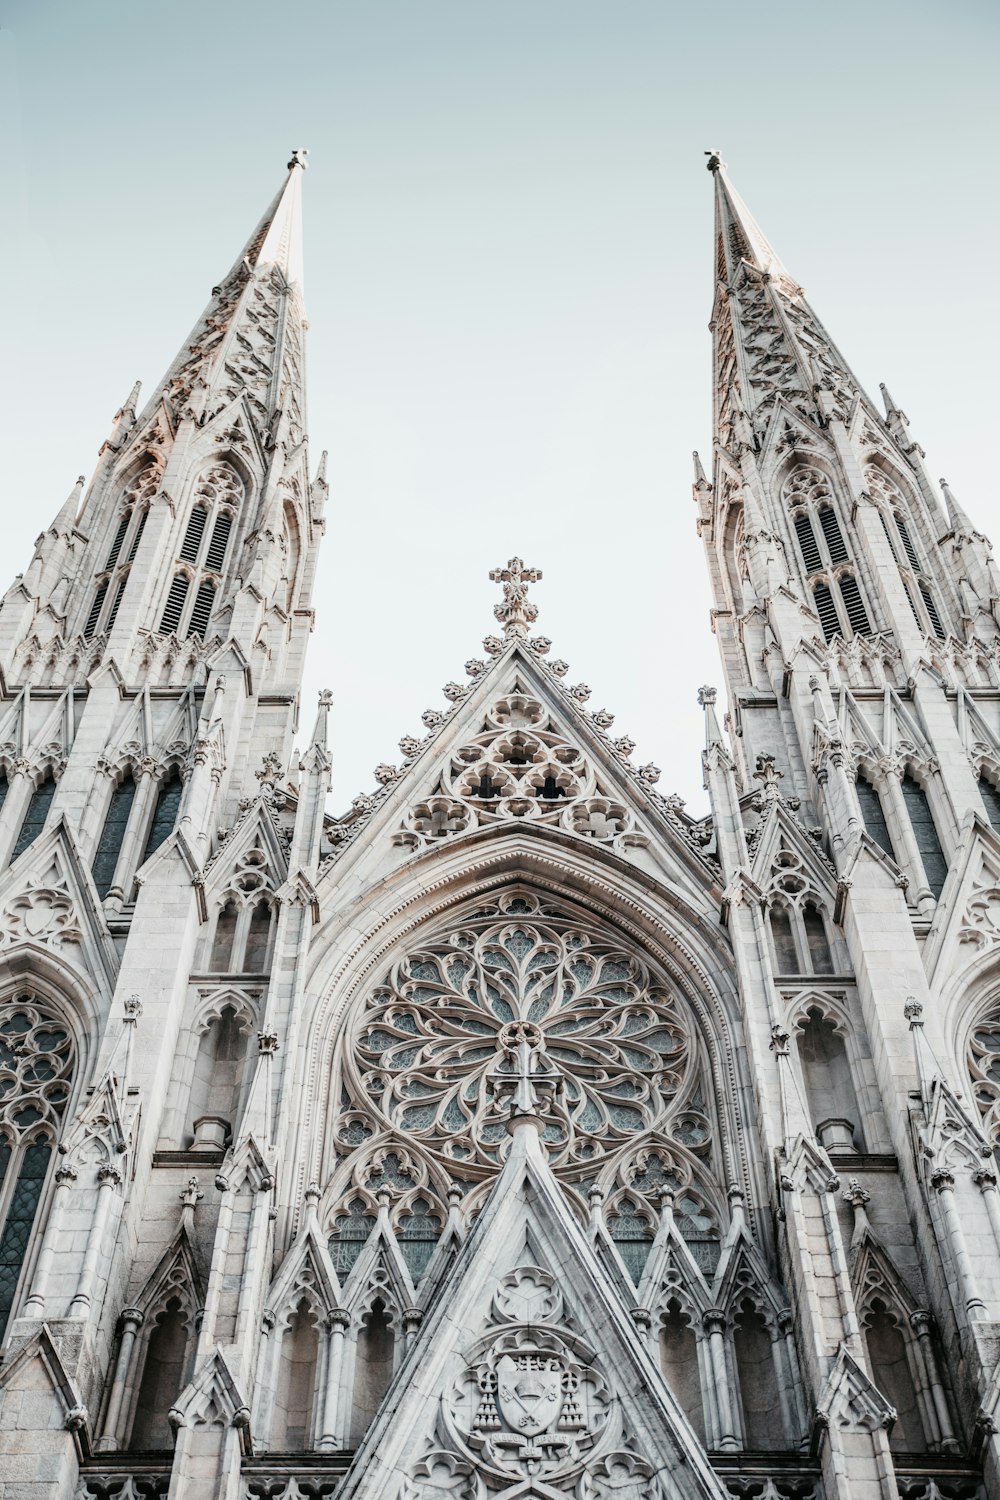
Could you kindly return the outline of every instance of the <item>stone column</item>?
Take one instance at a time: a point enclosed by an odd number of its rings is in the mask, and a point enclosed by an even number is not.
[[[98,1259],[102,1246],[111,1209],[111,1201],[115,1189],[121,1186],[122,1178],[120,1171],[108,1162],[98,1168],[97,1176],[99,1186],[96,1207],[87,1242],[76,1293],[73,1298],[69,1310],[69,1317],[86,1317],[90,1308]]]
[[[104,1422],[104,1431],[96,1445],[97,1451],[117,1451],[121,1444],[122,1436],[119,1429],[125,1395],[128,1387],[136,1338],[144,1320],[144,1313],[138,1308],[131,1307],[123,1310],[120,1321],[120,1341],[111,1390]]]
[[[708,1308],[703,1314],[703,1323],[708,1336],[709,1352],[717,1410],[718,1428],[715,1446],[724,1451],[738,1451],[742,1446],[731,1399],[730,1378],[726,1357],[724,1338],[725,1314],[721,1308]]]
[[[77,1173],[73,1167],[67,1164],[60,1167],[55,1174],[55,1190],[40,1249],[31,1290],[21,1315],[27,1318],[40,1318],[44,1315],[47,1289],[56,1247],[62,1236],[62,1225],[66,1207],[67,1190],[77,1179]]]
[[[971,1262],[954,1196],[954,1175],[946,1169],[938,1168],[931,1176],[929,1185],[937,1191],[958,1283],[958,1290],[964,1306],[966,1317],[969,1322],[980,1321],[985,1317],[985,1306],[976,1288]]]
[[[933,1316],[928,1310],[916,1310],[910,1314],[910,1322],[917,1336],[916,1352],[921,1365],[927,1400],[931,1410],[933,1421],[935,1446],[942,1452],[954,1454],[960,1452],[960,1445],[956,1439],[952,1425],[950,1413],[942,1384],[933,1338]]]
[[[323,1393],[322,1432],[317,1446],[320,1451],[329,1452],[337,1450],[340,1445],[338,1434],[339,1392],[344,1352],[345,1332],[350,1323],[350,1314],[343,1308],[333,1308],[327,1314],[327,1352],[325,1388]]]

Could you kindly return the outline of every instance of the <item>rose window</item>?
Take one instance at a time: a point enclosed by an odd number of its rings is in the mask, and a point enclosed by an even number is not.
[[[1000,1006],[991,1011],[974,1030],[969,1042],[967,1060],[975,1100],[984,1119],[984,1126],[988,1135],[1000,1141]]]
[[[690,1105],[698,1084],[692,1039],[675,1001],[637,958],[559,915],[535,910],[535,904],[520,898],[471,919],[437,943],[404,956],[370,998],[348,1067],[354,1099],[381,1114],[385,1125],[415,1137],[437,1156],[487,1170],[499,1164],[509,1133],[493,1105],[493,1084],[509,1067],[511,1033],[520,1027],[563,1080],[546,1105],[544,1138],[552,1165],[582,1164],[607,1154],[655,1126],[686,1141],[694,1130],[699,1142],[707,1136],[707,1121]]]

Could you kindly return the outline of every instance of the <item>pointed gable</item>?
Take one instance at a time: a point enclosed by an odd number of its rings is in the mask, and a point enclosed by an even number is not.
[[[507,1495],[559,1495],[586,1473],[592,1495],[610,1498],[623,1483],[663,1476],[672,1497],[725,1495],[679,1405],[640,1344],[623,1305],[615,1297],[583,1233],[564,1202],[531,1124],[516,1129],[505,1167],[429,1313],[344,1481],[341,1500],[395,1500],[439,1492],[472,1493],[473,1475],[486,1473]]]

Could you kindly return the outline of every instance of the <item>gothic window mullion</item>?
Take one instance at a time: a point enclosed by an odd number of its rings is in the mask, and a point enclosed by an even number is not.
[[[231,972],[243,972],[244,968],[248,934],[252,915],[253,908],[249,902],[243,901],[240,906],[237,918],[236,927],[229,967]]]

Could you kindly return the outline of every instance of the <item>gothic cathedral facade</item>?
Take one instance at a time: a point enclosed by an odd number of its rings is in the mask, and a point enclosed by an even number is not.
[[[286,180],[149,402],[133,391],[117,414],[89,485],[81,478],[0,604],[0,1495],[6,1500],[711,1500],[985,1500],[1000,1493],[1000,588],[989,541],[929,473],[903,413],[885,392],[883,415],[866,394],[714,157],[714,449],[711,479],[695,457],[694,509],[710,573],[729,712],[704,688],[706,817],[669,796],[535,628],[538,572],[516,557],[494,571],[496,630],[366,794],[338,818],[328,814],[327,693],[303,752],[292,749],[328,485],[306,446],[300,197],[305,160],[295,153]]]

